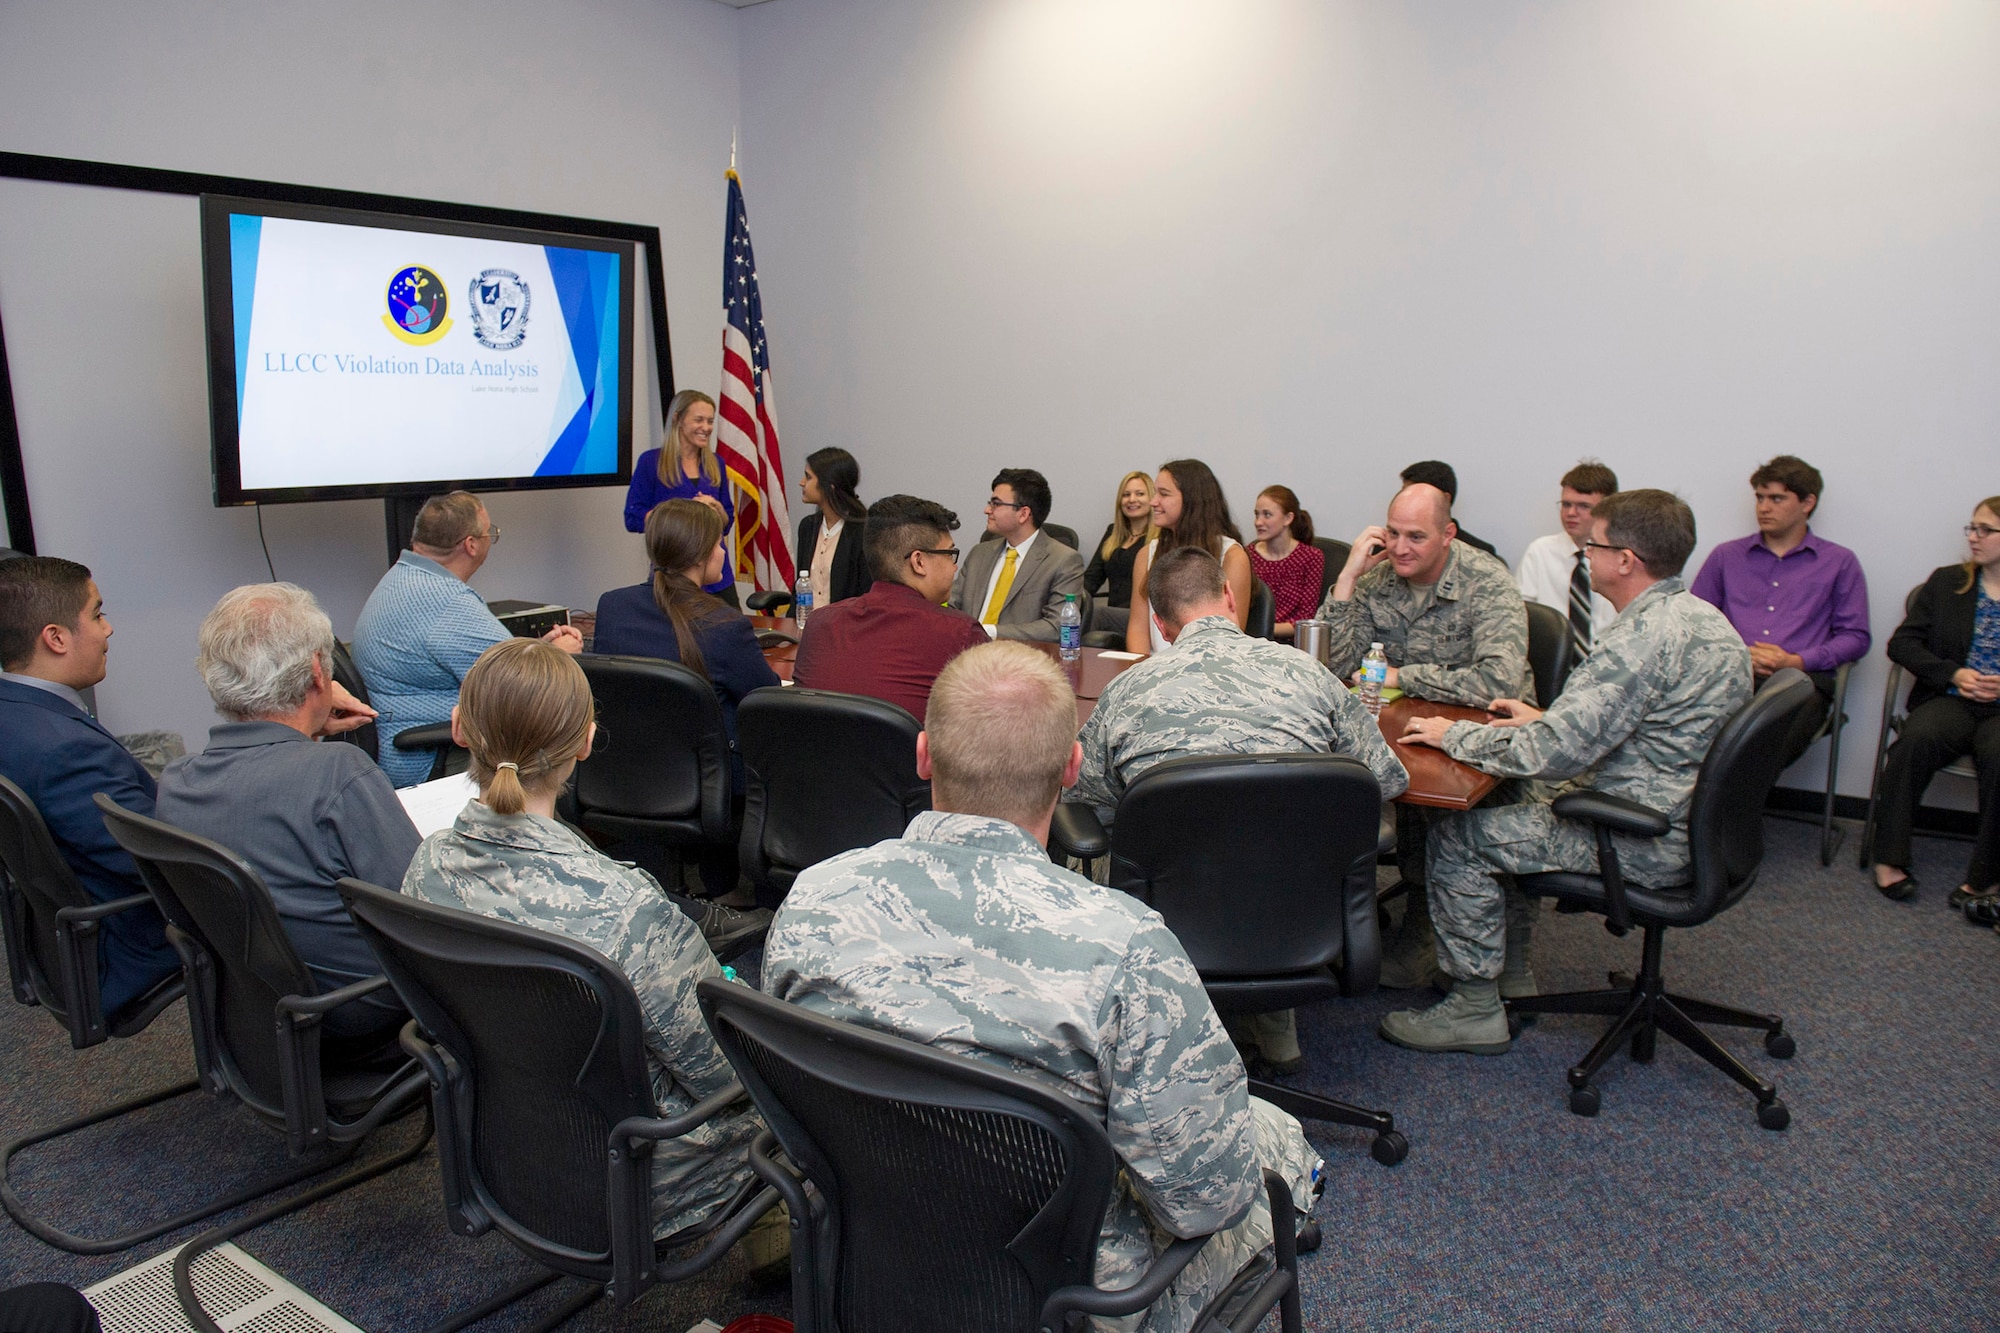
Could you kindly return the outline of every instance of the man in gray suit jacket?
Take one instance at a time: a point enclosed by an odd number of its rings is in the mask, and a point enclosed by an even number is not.
[[[985,507],[987,530],[999,540],[980,542],[966,555],[953,584],[949,606],[975,616],[990,637],[1049,642],[1059,638],[1059,617],[1066,595],[1076,595],[1080,614],[1088,615],[1089,600],[1084,589],[1084,563],[1078,552],[1040,531],[1051,507],[1051,492],[1045,477],[1031,469],[1004,469],[993,479],[991,497]]]

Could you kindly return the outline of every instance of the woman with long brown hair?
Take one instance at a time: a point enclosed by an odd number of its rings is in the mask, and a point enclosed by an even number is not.
[[[1126,628],[1131,604],[1134,565],[1141,547],[1158,536],[1152,522],[1153,482],[1149,474],[1135,470],[1122,477],[1114,501],[1114,515],[1085,571],[1085,590],[1096,602],[1089,622],[1098,629],[1120,632]]]
[[[1313,617],[1324,594],[1324,552],[1313,544],[1314,529],[1311,517],[1288,486],[1272,485],[1258,494],[1253,510],[1253,525],[1257,539],[1247,547],[1253,575],[1265,583],[1272,593],[1276,638],[1291,641],[1296,621]]]
[[[742,784],[740,760],[735,757],[737,704],[754,689],[780,685],[779,679],[763,656],[750,621],[703,588],[713,582],[726,560],[723,519],[712,507],[689,499],[661,502],[646,519],[645,539],[653,570],[650,582],[605,592],[598,603],[594,650],[599,653],[653,657],[680,662],[708,680],[722,705],[738,790]]]
[[[449,828],[430,835],[419,848],[401,883],[404,895],[574,939],[606,955],[630,980],[652,1028],[645,1045],[659,1115],[675,1116],[731,1084],[732,1073],[694,1003],[695,981],[721,976],[720,966],[697,925],[669,899],[652,875],[607,856],[555,816],[555,801],[578,761],[589,756],[595,738],[594,703],[586,676],[571,656],[544,642],[515,638],[489,648],[469,669],[452,713],[453,738],[470,752],[469,774],[481,790]],[[652,1157],[653,1196],[664,1203],[653,1234],[665,1236],[708,1220],[751,1179],[744,1150],[762,1128],[753,1110],[740,1106],[720,1112],[686,1135],[658,1142]]]
[[[1966,911],[1968,921],[2000,927],[2000,495],[1979,502],[1965,530],[1969,559],[1936,569],[1916,593],[1907,616],[1888,641],[1887,655],[1914,677],[1905,725],[1886,755],[1878,790],[1879,820],[1872,849],[1874,884],[1887,898],[1910,898],[1918,884],[1909,872],[1911,828],[1916,807],[1933,774],[1954,760],[1971,753],[1976,763],[1979,813],[1973,848],[1963,882],[1947,900]]]
[[[722,517],[725,534],[734,530],[734,506],[720,461],[712,447],[716,410],[714,400],[707,394],[691,389],[677,393],[668,406],[662,447],[644,452],[635,464],[625,507],[625,524],[629,532],[643,532],[647,517],[662,502],[672,499],[694,500],[713,507]],[[737,604],[733,566],[726,545],[721,572],[702,589],[733,605]]]
[[[1154,559],[1179,545],[1197,545],[1220,560],[1227,585],[1235,600],[1235,621],[1240,630],[1247,621],[1252,576],[1248,558],[1222,491],[1211,469],[1200,460],[1182,459],[1163,464],[1154,480],[1153,521],[1158,534],[1135,559],[1131,615],[1126,632],[1128,651],[1146,653],[1161,651],[1168,645],[1153,623],[1146,588],[1147,574]]]

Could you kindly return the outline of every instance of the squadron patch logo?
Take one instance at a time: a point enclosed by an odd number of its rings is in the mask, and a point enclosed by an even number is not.
[[[512,271],[495,268],[482,271],[469,285],[467,301],[476,341],[482,346],[497,351],[507,351],[518,347],[524,341],[530,306],[530,296],[528,284]]]
[[[430,345],[445,335],[452,323],[447,314],[448,301],[444,283],[434,271],[422,266],[409,266],[398,271],[391,279],[386,292],[387,312],[383,317],[384,323],[398,340],[413,345]]]

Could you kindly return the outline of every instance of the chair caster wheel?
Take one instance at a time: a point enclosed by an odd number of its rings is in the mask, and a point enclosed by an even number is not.
[[[1767,1054],[1776,1059],[1791,1059],[1796,1051],[1796,1043],[1790,1034],[1779,1031],[1768,1034],[1765,1040],[1765,1047]]]
[[[1377,1135],[1371,1145],[1371,1156],[1382,1166],[1396,1166],[1404,1160],[1408,1151],[1407,1138],[1397,1130],[1387,1130]]]
[[[1307,1223],[1297,1231],[1295,1253],[1302,1255],[1311,1253],[1320,1248],[1323,1238],[1320,1225],[1316,1221]]]
[[[1758,1124],[1767,1130],[1781,1131],[1787,1128],[1790,1122],[1790,1113],[1781,1101],[1773,1101],[1759,1105],[1757,1112]]]
[[[1518,1039],[1524,1025],[1523,1018],[1509,1011],[1507,1015],[1507,1021],[1510,1039]]]
[[[1586,1117],[1595,1117],[1600,1109],[1601,1101],[1599,1091],[1589,1083],[1571,1089],[1569,1100],[1569,1108],[1573,1114]]]

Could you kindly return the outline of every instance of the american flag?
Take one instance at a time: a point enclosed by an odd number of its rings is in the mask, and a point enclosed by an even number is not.
[[[716,446],[735,496],[738,578],[747,574],[759,590],[789,587],[796,570],[788,539],[790,525],[785,495],[785,480],[774,410],[774,387],[746,211],[739,178],[733,169],[728,172],[728,219],[724,266],[725,325],[723,332],[723,373],[716,428]]]

